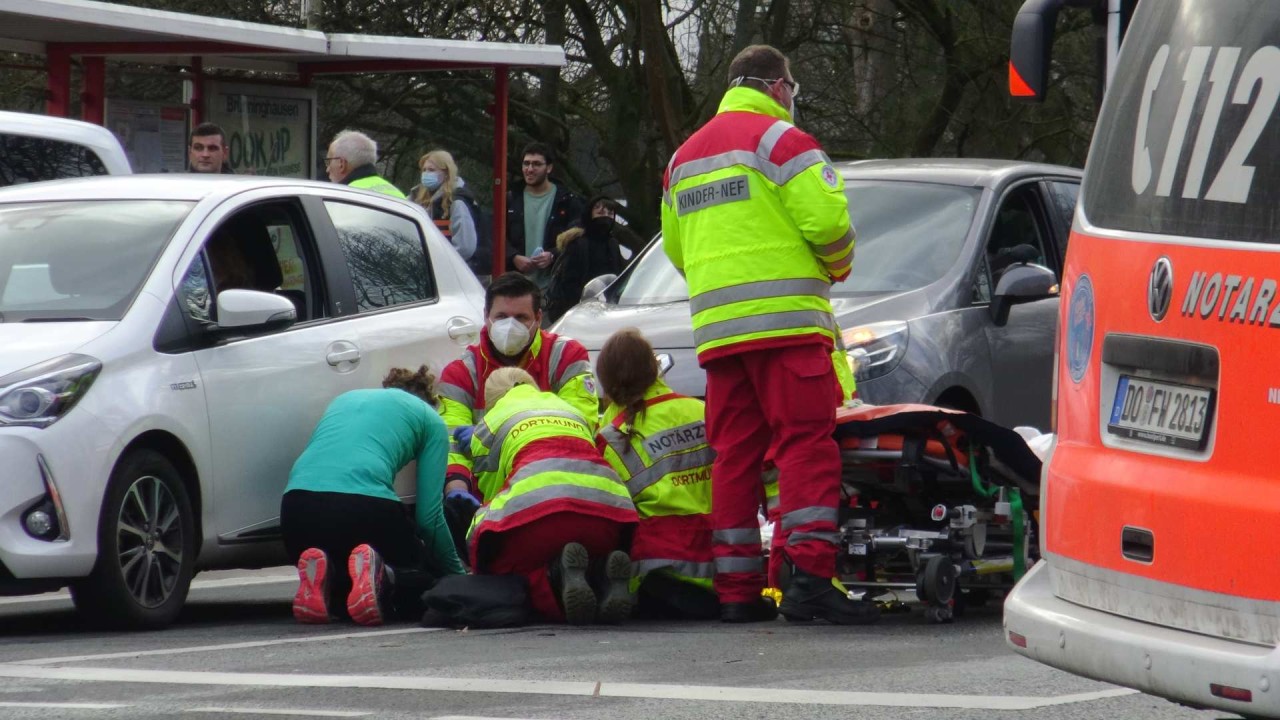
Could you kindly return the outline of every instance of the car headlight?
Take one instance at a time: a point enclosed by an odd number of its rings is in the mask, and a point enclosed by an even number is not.
[[[55,422],[76,404],[89,388],[101,370],[101,362],[90,356],[78,354],[68,354],[32,366],[0,378],[0,425],[46,427]]]
[[[897,366],[905,352],[909,334],[907,323],[899,321],[885,321],[852,328],[843,332],[842,337],[847,357],[856,380],[860,382],[884,376],[890,372]]]

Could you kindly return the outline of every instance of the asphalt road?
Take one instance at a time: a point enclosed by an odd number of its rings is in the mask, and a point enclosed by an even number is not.
[[[1074,677],[1014,655],[1002,644],[999,605],[973,610],[953,626],[928,625],[919,612],[891,616],[869,629],[785,623],[726,627],[718,623],[638,623],[617,627],[573,628],[543,625],[511,630],[467,631],[433,630],[406,624],[373,629],[350,625],[304,626],[294,623],[288,606],[297,582],[285,567],[263,571],[201,574],[178,625],[158,633],[105,633],[82,628],[65,595],[0,599],[0,718],[170,718],[223,720],[253,717],[340,717],[528,720],[702,718],[978,719],[1155,718],[1208,720],[1232,715],[1187,709],[1136,692]]]

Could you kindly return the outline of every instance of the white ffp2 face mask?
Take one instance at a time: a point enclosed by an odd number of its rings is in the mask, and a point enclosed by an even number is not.
[[[489,336],[495,348],[504,355],[513,357],[521,353],[529,343],[531,336],[529,328],[515,318],[509,317],[494,321],[489,329]]]

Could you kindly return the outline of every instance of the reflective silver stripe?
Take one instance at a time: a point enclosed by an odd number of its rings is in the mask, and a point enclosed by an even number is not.
[[[461,358],[465,368],[468,372],[474,390],[478,396],[480,391],[479,379],[474,356],[469,350]],[[471,404],[474,406],[474,402]]]
[[[841,275],[851,267],[853,260],[852,254],[846,256],[836,263],[826,263],[827,270],[833,277]]]
[[[462,454],[461,448],[456,439],[450,433],[449,440],[449,454]]]
[[[828,156],[821,150],[814,149],[801,153],[779,166],[777,185],[784,185],[814,165],[824,164],[831,164]]]
[[[815,540],[839,546],[840,542],[840,537],[839,533],[831,532],[793,532],[788,537],[787,545],[792,546],[800,544],[802,542]]]
[[[776,185],[781,186],[809,168],[818,164],[829,164],[829,159],[825,153],[817,148],[799,154],[781,165],[770,162],[767,155],[762,157],[759,153],[745,150],[734,150],[682,163],[672,170],[667,188],[673,189],[681,182],[689,178],[737,166],[753,169],[765,176],[768,180]]]
[[[780,504],[780,496],[776,495],[766,497],[766,510],[771,511],[777,509]]]
[[[831,313],[815,310],[797,310],[734,318],[705,325],[694,329],[695,344],[700,347],[708,343],[751,333],[790,329],[799,329],[817,327],[835,334],[835,323]]]
[[[782,527],[784,531],[809,523],[829,523],[833,526],[838,522],[838,512],[836,507],[813,506],[790,511],[781,517]]]
[[[801,295],[817,296],[827,300],[830,296],[830,283],[824,280],[809,278],[757,281],[728,286],[704,292],[692,297],[689,303],[691,315],[714,308],[744,301]]]
[[[608,466],[580,459],[548,458],[533,462],[523,466],[509,478],[508,484],[510,488],[514,488],[522,481],[537,475],[553,472],[571,473],[598,477],[621,484],[617,474]]]
[[[553,388],[553,392],[558,392],[569,382],[575,378],[591,373],[591,367],[588,361],[583,360],[575,362],[569,365],[556,381]]]
[[[627,484],[628,490],[633,497],[660,481],[667,474],[691,470],[699,467],[710,466],[714,460],[714,454],[709,447],[703,449],[666,457],[648,468],[638,473],[632,473],[632,477]]]
[[[487,424],[481,424],[474,434],[480,438],[482,445],[488,450],[488,454],[476,461],[475,468],[476,472],[491,472],[498,469],[503,444],[513,428],[519,423],[530,419],[552,417],[570,419],[581,425],[585,432],[590,432],[581,416],[571,412],[540,410],[529,410],[515,413],[505,421],[496,432],[492,431]]]
[[[547,372],[549,378],[556,377],[561,359],[565,348],[568,342],[568,338],[557,338],[551,347]]]
[[[715,564],[711,562],[700,563],[670,559],[647,559],[632,562],[632,576],[640,576],[658,570],[669,569],[680,576],[692,578],[709,579],[713,578],[715,573]]]
[[[787,131],[794,127],[792,124],[784,120],[777,120],[764,134],[761,139],[757,148],[757,154],[761,157],[767,160],[771,155],[777,143]]]
[[[542,502],[560,499],[574,499],[619,509],[630,509],[634,512],[634,507],[630,499],[603,490],[566,483],[560,483],[539,488],[511,498],[499,509],[489,508],[482,520],[477,525],[484,523],[497,522],[530,508]]]
[[[470,408],[474,408],[475,402],[475,397],[463,388],[454,384],[448,383],[439,383],[435,388],[438,395],[464,405]]]
[[[852,245],[855,239],[855,230],[851,227],[846,233],[836,240],[816,248],[817,254],[821,256],[827,256],[839,254]]]
[[[627,451],[630,447],[627,435],[619,429],[611,424],[601,428],[599,434],[604,437],[609,447],[619,454]]]
[[[760,573],[764,572],[764,563],[763,558],[759,557],[754,558],[732,557],[717,557],[714,561],[714,566],[717,573]]]
[[[633,478],[645,472],[646,467],[643,461],[634,450],[625,434],[611,425],[601,429],[600,434],[604,436],[609,446],[617,455],[626,468],[628,475]]]
[[[730,545],[744,545],[749,544],[760,545],[762,541],[759,527],[753,528],[727,529],[713,530],[713,544]]]

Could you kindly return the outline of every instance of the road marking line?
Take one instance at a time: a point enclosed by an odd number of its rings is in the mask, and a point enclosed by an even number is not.
[[[191,685],[388,689],[446,692],[503,693],[546,695],[592,696],[598,691],[600,697],[648,699],[665,699],[782,704],[947,708],[986,710],[1023,710],[1135,694],[1135,690],[1119,688],[1083,694],[1054,697],[958,695],[807,690],[801,689],[567,681],[540,681],[487,678],[456,678],[401,676],[323,675],[180,671],[78,667],[33,667],[29,665],[0,664],[0,677],[91,682],[148,683]]]
[[[290,582],[297,582],[298,576],[295,572],[288,575],[276,575],[261,577],[233,578],[225,578],[209,580],[196,580],[192,582],[191,590],[197,590],[229,588]],[[0,605],[7,605],[45,602],[66,601],[70,600],[69,592],[65,590],[35,595],[0,598]]]
[[[360,711],[346,711],[294,709],[250,708],[210,706],[206,707],[185,709],[184,712],[192,713],[194,712],[286,716],[327,717],[364,717],[373,713]]]
[[[439,632],[443,628],[429,628],[415,627],[411,628],[318,635],[312,635],[301,637],[211,645],[149,650],[124,651],[104,654],[40,658],[12,662],[16,665],[51,665],[78,662],[151,656],[173,655],[204,652],[211,652],[303,643],[320,642],[434,632]]]
[[[129,707],[131,706],[127,704],[105,703],[70,703],[48,702],[0,702],[0,708],[61,709],[115,709]]]

